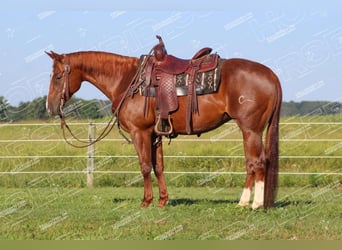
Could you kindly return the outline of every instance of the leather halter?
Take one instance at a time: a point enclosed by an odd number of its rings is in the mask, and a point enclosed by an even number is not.
[[[59,106],[60,112],[60,117],[61,119],[64,118],[63,108],[65,103],[70,99],[69,81],[69,75],[71,71],[69,63],[64,65],[64,70],[62,74],[62,78],[64,78],[63,88],[60,97],[60,108]]]

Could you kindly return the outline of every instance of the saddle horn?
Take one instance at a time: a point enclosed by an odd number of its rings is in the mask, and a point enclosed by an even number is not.
[[[154,55],[157,61],[162,61],[167,53],[164,43],[161,37],[162,36],[156,35],[156,37],[159,41],[159,44],[155,45],[153,49]]]

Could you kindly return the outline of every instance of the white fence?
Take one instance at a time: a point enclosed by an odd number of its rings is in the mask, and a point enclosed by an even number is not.
[[[93,174],[95,173],[108,174],[137,174],[141,171],[112,171],[108,170],[104,171],[99,170],[95,170],[94,162],[94,158],[137,158],[136,154],[128,155],[98,155],[94,154],[94,148],[89,147],[86,155],[82,156],[78,155],[1,155],[0,160],[5,159],[31,159],[33,160],[45,158],[51,159],[60,158],[82,158],[87,159],[87,168],[82,171],[1,171],[0,175],[34,174],[87,174],[87,180],[88,186],[92,186]],[[293,138],[299,133],[303,133],[303,128],[313,126],[323,126],[321,131],[329,133],[324,128],[328,126],[334,126],[338,128],[334,130],[342,129],[342,122],[284,122],[279,124],[281,126],[303,126],[289,134],[280,138],[280,142],[328,142],[337,143],[333,146],[337,150],[342,149],[342,138]],[[1,133],[0,136],[0,146],[9,143],[46,143],[63,142],[65,139],[46,139],[42,138],[34,139],[1,139]],[[342,155],[280,155],[280,159],[342,159]],[[164,158],[215,158],[226,159],[228,158],[243,159],[245,155],[236,155],[232,156],[224,155],[168,155]],[[183,142],[242,142],[242,139],[225,139],[218,137],[208,139],[196,138],[197,139],[177,138],[173,139],[174,141]],[[245,172],[221,171],[216,172],[200,171],[194,171],[190,172],[184,171],[165,171],[166,174],[199,174],[222,175],[226,174],[235,175],[245,174]],[[342,172],[326,172],[322,173],[312,172],[280,172],[279,175],[342,175]],[[24,127],[35,126],[59,126],[59,124],[52,123],[40,124],[10,124],[0,124],[0,128],[8,126]],[[102,141],[117,142],[123,142],[126,140],[122,138],[106,138]],[[89,132],[87,140],[92,140],[94,133],[89,123]],[[72,125],[87,125],[87,123],[72,123]],[[95,123],[95,125],[105,125],[102,123]]]

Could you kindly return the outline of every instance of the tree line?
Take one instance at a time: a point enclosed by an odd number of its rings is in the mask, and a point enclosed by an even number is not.
[[[11,106],[4,96],[0,96],[0,122],[4,122],[28,120],[34,120],[38,119],[42,120],[50,118],[46,110],[46,96],[37,98],[28,102],[21,102],[16,106]],[[110,101],[96,100],[86,100],[73,97],[66,105],[63,110],[67,118],[68,117],[72,117],[76,119],[99,119],[108,116],[112,114]],[[338,102],[316,101],[308,101],[296,102],[290,101],[292,102],[283,102],[282,105],[281,116],[293,116],[316,115],[327,115],[342,114],[342,103]]]
[[[27,102],[21,102],[16,106],[10,105],[8,101],[2,96],[0,96],[0,122],[6,122],[28,120],[45,120],[50,118],[50,117],[46,110],[46,96],[37,98],[31,101]],[[77,119],[97,119],[102,118],[106,116],[111,115],[111,101],[95,100],[85,100],[78,98],[73,97],[69,101],[65,106],[63,110],[66,117],[71,117]]]
[[[308,101],[296,102],[290,101],[292,102],[283,102],[282,105],[281,112],[281,116],[302,116],[325,115],[337,115],[337,114],[341,115],[342,113],[342,103],[338,102],[318,101]]]

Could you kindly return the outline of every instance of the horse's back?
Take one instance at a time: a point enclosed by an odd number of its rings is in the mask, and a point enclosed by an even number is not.
[[[257,62],[245,59],[239,58],[233,58],[231,59],[223,59],[221,72],[222,74],[222,80],[229,79],[234,81],[238,79],[243,80],[251,84],[257,80],[260,80],[269,84],[274,85],[279,85],[279,79],[271,69],[265,65]],[[237,78],[240,76],[241,78]]]

